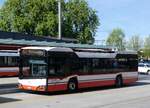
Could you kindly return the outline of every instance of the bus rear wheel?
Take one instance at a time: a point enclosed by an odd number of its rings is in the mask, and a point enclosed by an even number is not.
[[[115,85],[117,88],[124,86],[123,85],[122,77],[121,76],[117,76],[116,78]]]
[[[77,91],[78,87],[77,85],[78,85],[76,80],[72,79],[68,82],[68,90],[69,92],[73,92]]]

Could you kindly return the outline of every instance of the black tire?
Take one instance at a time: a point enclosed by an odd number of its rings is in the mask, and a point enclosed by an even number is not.
[[[71,79],[68,83],[68,91],[71,92],[76,92],[78,88],[78,85],[77,80],[73,79]]]
[[[116,78],[115,85],[117,88],[124,86],[123,85],[123,81],[121,76],[117,76]]]
[[[148,70],[147,73],[147,75],[150,75],[150,70]]]

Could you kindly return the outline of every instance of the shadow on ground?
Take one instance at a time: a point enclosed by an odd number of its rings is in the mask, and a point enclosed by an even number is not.
[[[21,101],[21,99],[16,99],[10,98],[0,97],[0,104],[5,103],[13,102],[17,101]]]

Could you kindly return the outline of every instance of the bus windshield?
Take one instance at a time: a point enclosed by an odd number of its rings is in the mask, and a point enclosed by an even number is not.
[[[31,70],[31,75],[34,77],[42,76],[46,76],[46,63],[44,61],[40,60],[31,60],[29,61]]]
[[[45,60],[31,59],[24,58],[22,61],[23,65],[22,63],[23,66],[22,67],[21,77],[23,78],[27,78],[30,77],[31,78],[32,77],[33,78],[46,77],[47,67],[47,62],[46,64]]]

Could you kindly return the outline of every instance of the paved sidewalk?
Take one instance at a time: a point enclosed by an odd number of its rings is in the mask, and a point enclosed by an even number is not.
[[[18,82],[18,78],[16,77],[0,77],[0,95],[3,94],[14,93],[19,92],[18,87],[17,89]]]
[[[18,82],[18,77],[0,77],[0,85],[7,84],[17,84]]]

